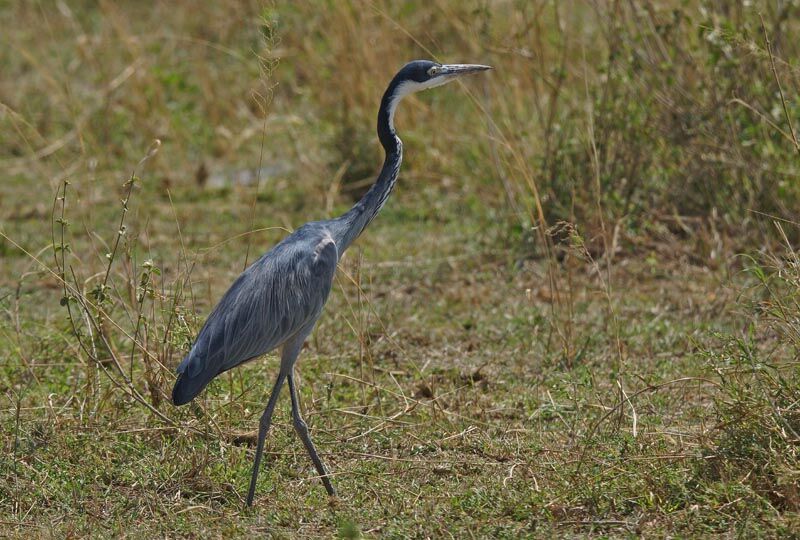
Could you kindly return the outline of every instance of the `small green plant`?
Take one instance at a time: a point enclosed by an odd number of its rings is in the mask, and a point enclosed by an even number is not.
[[[751,314],[751,321],[742,336],[719,336],[719,344],[705,353],[711,370],[720,378],[720,390],[714,401],[717,418],[699,470],[700,477],[709,480],[746,485],[775,508],[793,511],[800,509],[800,391],[800,371],[797,360],[800,356],[800,269],[795,252],[787,245],[782,253],[748,258],[747,272],[755,278],[755,283],[743,299],[744,306]],[[783,236],[783,227],[776,222],[776,227]]]
[[[72,336],[85,357],[87,389],[86,394],[91,397],[97,397],[95,370],[99,369],[116,389],[146,408],[160,420],[174,425],[173,419],[160,411],[162,400],[162,370],[168,370],[164,362],[171,364],[172,360],[165,350],[149,346],[150,335],[156,331],[156,318],[148,319],[145,310],[149,303],[153,315],[157,299],[155,279],[161,274],[150,259],[144,262],[137,281],[135,266],[131,265],[134,242],[128,238],[127,216],[135,187],[140,180],[134,171],[123,187],[124,193],[116,229],[108,251],[104,254],[105,268],[89,277],[80,277],[80,269],[73,263],[81,261],[70,247],[67,216],[68,182],[63,182],[54,201],[52,247],[56,270],[62,291],[61,305],[65,307]],[[140,163],[139,167],[156,154],[161,143],[157,139]],[[127,274],[118,277],[115,263],[123,257],[126,262]],[[170,333],[171,316],[166,325],[160,324],[166,336]],[[130,351],[126,358],[122,348],[128,340],[130,344]],[[132,324],[132,328],[126,328],[119,322],[123,317]],[[172,298],[173,305],[180,301],[180,296]],[[136,380],[141,372],[144,384]],[[170,339],[166,338],[160,344],[167,344]],[[140,363],[142,369],[134,369]]]

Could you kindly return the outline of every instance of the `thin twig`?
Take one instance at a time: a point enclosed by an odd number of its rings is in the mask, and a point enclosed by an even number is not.
[[[800,154],[800,145],[788,110],[786,101],[777,71],[770,41],[764,22],[763,17],[759,14],[767,50],[769,57],[774,78],[778,88],[782,106],[784,113],[790,132],[792,141],[798,154]]]

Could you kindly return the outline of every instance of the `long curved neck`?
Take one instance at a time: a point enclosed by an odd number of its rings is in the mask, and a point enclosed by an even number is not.
[[[402,159],[402,143],[395,131],[393,121],[394,113],[399,100],[405,95],[401,84],[392,81],[383,96],[378,114],[377,131],[379,139],[385,151],[385,158],[383,166],[375,183],[363,197],[345,214],[334,220],[333,233],[340,257],[349,246],[356,239],[382,208],[386,202],[396,183]]]

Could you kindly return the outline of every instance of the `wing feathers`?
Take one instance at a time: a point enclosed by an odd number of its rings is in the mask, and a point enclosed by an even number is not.
[[[180,376],[173,391],[173,400],[176,404],[188,402],[218,374],[275,348],[317,319],[329,293],[338,260],[336,245],[327,231],[318,231],[312,235],[304,226],[254,263],[238,278],[216,306],[201,330],[194,345],[177,369]]]

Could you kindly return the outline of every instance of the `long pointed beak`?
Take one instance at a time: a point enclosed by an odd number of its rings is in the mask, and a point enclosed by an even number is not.
[[[439,75],[449,77],[447,78],[456,77],[477,72],[493,69],[491,66],[474,64],[443,64]]]

